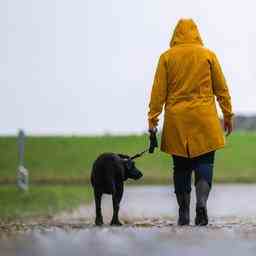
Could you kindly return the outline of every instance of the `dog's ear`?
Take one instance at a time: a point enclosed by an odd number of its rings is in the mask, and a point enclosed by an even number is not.
[[[130,168],[130,160],[129,156],[120,154],[117,155],[121,158],[120,159],[122,164],[124,168],[122,168],[122,180],[125,181],[128,179],[128,175],[127,173]]]
[[[122,158],[121,161],[126,165],[128,165],[130,161],[130,158]]]
[[[131,164],[132,160],[129,158],[122,158],[121,161],[123,164],[126,170],[132,169],[131,168]]]

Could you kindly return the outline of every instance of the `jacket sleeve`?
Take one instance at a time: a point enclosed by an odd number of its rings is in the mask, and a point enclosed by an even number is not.
[[[152,87],[150,100],[149,104],[148,121],[148,125],[149,129],[157,126],[158,122],[158,116],[161,114],[164,103],[165,104],[167,93],[167,74],[166,63],[163,55],[161,55],[158,62],[157,68],[155,73],[153,85]]]
[[[212,52],[211,71],[212,82],[213,88],[213,92],[216,97],[221,109],[225,119],[231,119],[233,115],[232,111],[231,98],[229,92],[224,75],[223,74],[220,64],[215,54],[213,53]]]

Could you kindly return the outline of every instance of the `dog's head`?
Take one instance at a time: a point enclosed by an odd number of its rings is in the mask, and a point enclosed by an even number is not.
[[[120,158],[121,156],[123,167],[124,165],[124,180],[127,180],[128,178],[136,180],[140,179],[143,175],[141,171],[140,171],[136,168],[135,163],[129,156],[125,155],[123,155],[119,154]]]

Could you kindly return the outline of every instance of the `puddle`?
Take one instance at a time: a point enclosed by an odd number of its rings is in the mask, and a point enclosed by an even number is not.
[[[191,205],[191,227],[180,227],[176,226],[177,208],[173,187],[167,186],[154,186],[126,187],[120,210],[120,218],[125,225],[121,227],[112,227],[108,226],[112,213],[112,206],[111,197],[107,196],[103,198],[103,212],[105,225],[99,229],[92,224],[94,219],[94,205],[81,207],[72,213],[62,213],[49,222],[28,224],[25,232],[18,233],[14,236],[1,236],[0,241],[1,255],[39,256],[44,255],[102,255],[106,256],[111,255],[180,255],[214,255],[218,254],[241,255],[256,255],[256,205],[255,201],[256,195],[256,185],[216,185],[213,189],[208,204],[210,223],[209,227],[193,227],[193,221],[195,208],[194,190]]]
[[[167,219],[175,222],[177,217],[178,210],[174,190],[172,186],[129,186],[131,187],[126,187],[120,208],[120,219],[127,223],[135,223],[133,222],[149,219],[156,220]],[[215,185],[212,190],[208,202],[208,209],[210,222],[230,223],[235,222],[247,223],[256,222],[256,185]],[[94,220],[94,203],[90,206],[83,206],[72,213],[65,214],[65,213],[56,216],[56,220],[60,220],[65,221],[83,219],[84,221],[93,222]],[[107,195],[104,195],[102,204],[104,219],[107,224],[111,220],[112,212],[112,205],[111,196]],[[194,219],[195,215],[195,192],[193,189],[191,195],[191,218]]]

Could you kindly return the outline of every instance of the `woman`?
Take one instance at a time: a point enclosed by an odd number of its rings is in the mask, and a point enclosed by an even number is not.
[[[224,147],[225,139],[223,131],[217,113],[215,101],[215,95],[220,106],[224,116],[224,128],[228,136],[232,131],[233,127],[232,122],[232,110],[231,101],[227,85],[219,63],[215,54],[204,46],[196,25],[192,19],[181,19],[178,23],[174,31],[170,44],[170,49],[161,54],[155,75],[149,106],[148,120],[149,132],[156,132],[158,117],[161,113],[164,104],[164,122],[161,143],[161,151],[165,152],[172,155],[174,166],[174,170],[173,174],[175,191],[179,208],[179,214],[178,225],[189,225],[190,220],[189,211],[190,206],[191,176],[193,170],[195,171],[196,203],[196,212],[195,225],[208,225],[208,220],[206,204],[212,183],[214,156],[216,150]]]

